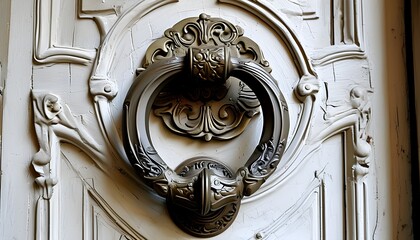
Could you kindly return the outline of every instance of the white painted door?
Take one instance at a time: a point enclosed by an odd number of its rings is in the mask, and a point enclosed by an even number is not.
[[[235,112],[205,101],[193,101],[191,106],[206,109],[208,115],[165,109],[162,119],[156,110],[142,120],[141,112],[133,118],[136,126],[146,129],[153,149],[172,170],[187,160],[205,156],[220,161],[235,173],[247,160],[259,143],[261,132],[287,130],[280,161],[276,169],[256,192],[242,199],[236,217],[221,221],[220,225],[230,225],[213,239],[409,239],[411,235],[408,130],[403,39],[402,3],[358,0],[257,0],[118,0],[110,1],[88,0],[8,0],[0,2],[0,74],[2,87],[1,224],[0,239],[195,239],[176,225],[170,216],[165,199],[145,185],[130,163],[124,148],[124,101],[133,83],[143,80],[142,73],[164,60],[145,54],[150,45],[166,36],[172,45],[162,44],[155,55],[180,54],[171,31],[166,31],[187,18],[194,18],[198,22],[214,21],[198,17],[216,18],[226,24],[212,32],[222,40],[226,25],[238,26],[238,33],[258,45],[272,71],[262,59],[254,59],[264,76],[270,76],[277,82],[270,87],[277,96],[283,95],[278,109],[284,118],[281,123],[270,120],[270,109],[254,106],[254,94],[236,80],[232,80],[229,90],[240,97],[228,100],[236,104],[247,103],[257,112],[243,117],[224,118]],[[246,44],[228,41],[227,45],[245,49],[238,64],[249,63],[249,56],[261,56]],[[184,39],[200,38],[202,42],[209,33],[197,29],[183,34]],[[197,116],[204,119],[199,127],[188,130]],[[225,124],[231,120],[241,122],[226,130]],[[141,102],[135,110],[152,107]],[[245,70],[258,81],[259,75],[250,70]],[[199,229],[195,232],[205,232],[209,229]],[[160,71],[171,72],[163,66]],[[144,67],[151,58],[154,62]]]

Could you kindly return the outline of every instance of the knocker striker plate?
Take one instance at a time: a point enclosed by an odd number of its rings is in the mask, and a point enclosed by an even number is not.
[[[185,28],[191,27],[211,29],[206,32],[214,34],[202,37],[200,48],[177,51],[177,55],[149,62],[147,67],[138,77],[131,87],[124,104],[124,145],[129,159],[143,181],[161,196],[166,198],[170,214],[175,223],[182,229],[192,235],[200,237],[209,237],[217,235],[226,230],[234,220],[239,209],[241,199],[254,193],[274,171],[283,153],[289,128],[287,107],[283,96],[280,90],[262,62],[253,60],[234,57],[241,55],[237,52],[232,53],[232,48],[226,47],[226,42],[233,43],[242,36],[242,32],[229,23],[221,19],[213,19],[203,14],[198,18],[188,19],[183,22]],[[165,162],[154,149],[150,136],[149,125],[149,117],[152,105],[157,96],[169,82],[181,79],[188,81],[195,81],[204,86],[222,84],[231,76],[239,79],[251,88],[261,103],[264,125],[259,143],[244,166],[235,171],[231,170],[223,164],[221,160],[212,159],[206,156],[187,160],[175,170],[168,167]],[[164,35],[177,36],[177,41],[172,41],[179,43],[184,38],[176,35],[172,29]],[[183,43],[191,46],[194,42],[190,35]],[[225,29],[229,29],[231,35],[222,33]],[[223,48],[217,46],[218,41],[222,43]],[[203,60],[212,62],[206,64]]]
[[[172,218],[179,228],[195,236],[202,237],[210,237],[216,235],[222,228],[226,228],[230,226],[237,215],[240,205],[240,199],[231,203],[227,204],[216,210],[212,211],[208,211],[204,214],[195,210],[178,205],[169,199],[168,198],[167,203],[169,212]],[[196,157],[198,158],[189,159],[179,165],[175,170],[178,175],[184,177],[190,177],[199,176],[201,172],[211,171],[212,174],[222,177],[231,178],[234,176],[234,172],[222,163],[218,162],[217,160],[206,157]],[[222,193],[223,184],[214,178],[213,182],[214,186],[218,187],[219,191],[214,193],[219,195],[218,197],[222,198],[223,191]],[[200,189],[203,191],[210,192],[208,189]],[[201,209],[203,210],[206,208],[202,206]],[[195,187],[199,188],[202,186],[197,186]],[[207,203],[202,203],[203,205]]]

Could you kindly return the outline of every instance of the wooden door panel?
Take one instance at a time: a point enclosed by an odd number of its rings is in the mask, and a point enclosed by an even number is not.
[[[244,199],[237,220],[221,237],[303,239],[316,239],[348,237],[368,237],[364,215],[357,210],[365,207],[363,184],[370,152],[367,128],[370,114],[369,97],[371,90],[364,52],[359,18],[360,2],[355,0],[355,9],[334,1],[330,13],[320,12],[320,1],[314,4],[302,3],[305,8],[297,9],[291,5],[278,5],[269,2],[235,1],[211,1],[198,3],[171,1],[122,2],[108,10],[103,3],[73,3],[41,0],[37,2],[38,10],[53,16],[66,16],[67,21],[52,22],[47,33],[42,28],[48,25],[43,14],[37,15],[36,33],[40,36],[35,53],[39,62],[34,68],[34,103],[36,123],[41,149],[34,157],[34,168],[40,176],[37,183],[44,188],[44,199],[38,200],[38,205],[50,214],[38,231],[47,238],[47,228],[54,237],[67,236],[101,239],[105,237],[151,238],[155,236],[181,238],[189,237],[173,224],[164,206],[164,200],[143,195],[150,190],[141,185],[128,162],[122,143],[122,107],[125,96],[142,64],[147,47],[167,29],[185,17],[198,16],[201,12],[226,19],[244,28],[244,35],[259,44],[272,69],[272,73],[286,99],[290,116],[290,130],[287,147],[278,169],[255,195]],[[188,158],[206,154],[222,160],[234,170],[242,166],[250,154],[263,125],[261,113],[238,138],[226,142],[214,141],[207,143],[171,133],[158,118],[151,116],[151,133],[155,148],[171,166],[175,167]],[[92,32],[89,42],[101,41],[94,58],[79,32]],[[354,26],[344,21],[342,28],[330,29],[338,19],[330,16],[340,15],[336,10],[354,20]],[[334,32],[327,42],[318,37],[323,31]],[[70,142],[73,146],[68,151],[62,150],[59,143]],[[78,7],[78,16],[72,16],[75,11],[67,11],[66,5]],[[81,156],[73,151],[79,148],[89,156]],[[67,180],[69,166],[75,176]],[[78,35],[70,45],[69,35]],[[158,214],[148,209],[158,205]],[[357,170],[363,172],[360,177],[351,173]],[[61,221],[64,216],[70,222],[68,226]],[[52,218],[62,224],[51,225]],[[99,30],[94,25],[85,23],[94,20]],[[38,218],[47,217],[38,211]],[[66,170],[61,169],[65,160]],[[322,24],[329,20],[332,25]],[[164,15],[169,12],[178,14]]]
[[[377,229],[379,205],[375,200],[378,196],[377,161],[372,149],[375,134],[372,130],[372,98],[376,96],[372,86],[381,80],[374,77],[365,39],[366,10],[365,3],[360,0],[329,1],[325,0],[304,1],[226,0],[185,1],[177,0],[121,0],[113,1],[69,0],[64,1],[38,0],[34,2],[34,24],[33,61],[31,65],[31,103],[36,140],[31,146],[39,146],[29,163],[36,185],[32,199],[35,239],[192,239],[196,238],[181,230],[172,220],[166,207],[166,201],[143,183],[130,163],[124,148],[124,103],[128,91],[144,68],[148,47],[165,35],[165,31],[184,19],[198,17],[203,13],[230,23],[243,29],[244,35],[258,45],[272,70],[269,74],[275,79],[280,94],[284,96],[284,107],[288,113],[288,133],[284,153],[276,170],[254,195],[243,198],[238,214],[230,227],[213,239],[373,239]],[[263,109],[253,117],[241,133],[229,140],[205,139],[178,133],[155,114],[148,115],[150,135],[154,149],[170,168],[174,169],[186,160],[199,156],[210,156],[221,161],[235,172],[244,165],[258,143],[266,121]],[[242,90],[240,84],[233,79],[232,91]]]

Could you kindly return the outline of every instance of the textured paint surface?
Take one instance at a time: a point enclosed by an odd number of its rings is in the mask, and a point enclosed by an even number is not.
[[[3,102],[2,130],[0,239],[194,239],[175,226],[168,214],[164,201],[139,181],[126,157],[122,144],[122,107],[125,96],[142,64],[147,47],[175,23],[187,17],[196,17],[202,12],[226,19],[244,29],[245,35],[259,44],[272,69],[272,73],[286,99],[289,108],[291,125],[286,153],[277,170],[256,194],[244,200],[237,218],[230,228],[216,239],[410,239],[412,228],[410,220],[409,133],[404,60],[404,42],[402,1],[368,1],[354,0],[336,1],[210,0],[194,1],[148,0],[144,1],[126,0],[114,1],[40,0],[29,3],[20,0],[0,2],[0,72]],[[173,134],[156,117],[151,117],[150,130],[156,149],[168,164],[175,167],[187,158],[207,154],[221,159],[234,169],[242,166],[263,127],[261,119],[253,120],[243,134],[232,141],[207,143]]]

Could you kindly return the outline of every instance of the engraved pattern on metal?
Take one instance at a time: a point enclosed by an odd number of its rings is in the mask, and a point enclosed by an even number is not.
[[[152,188],[161,196],[167,198],[167,205],[172,218],[180,228],[192,235],[202,237],[209,237],[217,235],[227,229],[235,218],[243,197],[255,193],[265,181],[275,170],[283,153],[289,129],[289,120],[286,102],[276,82],[265,68],[253,60],[231,57],[223,69],[229,75],[240,80],[250,88],[260,102],[263,115],[264,125],[259,143],[244,166],[234,172],[223,166],[222,160],[205,157],[187,160],[175,171],[168,167],[165,162],[155,150],[150,138],[149,127],[149,116],[152,109],[152,104],[166,86],[173,80],[194,73],[188,62],[188,56],[177,56],[169,58],[164,58],[149,65],[145,70],[140,73],[127,95],[124,105],[123,123],[124,135],[124,145],[127,154],[132,164],[143,181]],[[201,23],[205,23],[205,18],[200,14]],[[203,38],[203,42],[208,42],[212,38]],[[210,82],[197,76],[204,83]],[[229,39],[222,36],[221,40]],[[200,70],[194,74],[201,74]],[[210,81],[217,85],[217,81]]]
[[[167,202],[169,213],[171,217],[177,225],[178,227],[195,236],[202,237],[210,237],[216,235],[231,225],[236,217],[240,206],[240,198],[235,202],[225,205],[214,211],[209,211],[203,206],[207,202],[202,202],[202,212],[199,212],[195,209],[191,209],[175,203],[168,199]],[[211,174],[214,175],[226,178],[231,178],[236,174],[222,163],[207,157],[196,157],[198,158],[189,159],[180,165],[175,171],[179,176],[184,177],[196,176],[201,172],[211,178]],[[229,194],[236,194],[234,186],[233,187],[225,184],[217,179],[215,179],[212,186],[211,192],[206,189],[201,189],[201,191],[205,190],[210,194],[214,194],[214,199],[220,199]],[[191,194],[192,198],[193,199],[195,195]],[[203,211],[206,217],[203,217]]]
[[[229,62],[229,48],[225,47],[206,48],[189,48],[189,54],[191,73],[192,78],[198,78],[198,80],[213,82],[223,84],[227,80],[228,76],[229,66],[225,64]]]
[[[253,89],[261,103],[264,115],[264,127],[259,144],[243,168],[238,169],[232,178],[215,175],[210,171],[204,170],[193,176],[181,176],[167,166],[153,148],[148,131],[148,119],[151,109],[151,103],[172,76],[182,73],[186,67],[183,58],[175,58],[170,60],[163,60],[153,64],[140,75],[127,96],[125,104],[124,123],[125,134],[124,143],[127,154],[142,179],[160,195],[166,198],[170,206],[175,205],[194,210],[202,220],[214,216],[218,217],[211,220],[217,223],[224,215],[216,214],[222,207],[239,202],[245,196],[253,194],[275,170],[283,152],[289,126],[287,108],[283,108],[285,100],[270,74],[257,64],[232,59],[233,64],[232,75],[243,80]],[[224,231],[228,225],[223,228],[215,230],[210,233],[192,228],[182,228],[192,235],[205,237],[217,235]],[[223,194],[217,194],[221,182],[223,187]],[[177,222],[178,226],[183,223]],[[174,216],[174,221],[178,221]]]
[[[154,62],[175,57],[183,57],[188,55],[189,48],[195,48],[201,46],[220,46],[222,47],[227,46],[230,50],[232,57],[252,60],[259,64],[269,72],[271,72],[268,61],[264,57],[258,45],[252,40],[243,36],[244,32],[242,28],[220,18],[212,18],[203,12],[199,17],[193,17],[184,19],[165,31],[164,37],[158,39],[151,44],[146,53],[144,65],[145,68]]]
[[[204,138],[207,142],[213,139],[222,140],[229,140],[241,134],[254,116],[260,113],[260,103],[252,90],[247,85],[240,81],[235,79],[229,79],[225,85],[213,85],[203,89],[198,87],[191,90],[185,86],[187,83],[180,81],[175,81],[171,83],[160,92],[153,104],[154,114],[162,119],[166,126],[174,132],[183,135],[187,135],[194,138]],[[197,101],[203,101],[210,98],[215,100],[206,102],[206,104],[197,104]]]
[[[182,79],[164,89],[163,92],[154,104],[155,115],[162,118],[163,122],[171,131],[194,138],[203,138],[206,142],[213,139],[222,140],[228,140],[239,136],[245,129],[253,117],[260,112],[260,104],[252,91],[242,83],[232,82],[228,75],[230,68],[230,58],[233,57],[256,62],[269,72],[271,72],[268,61],[266,61],[258,45],[250,39],[243,36],[243,29],[223,19],[211,17],[203,13],[199,17],[185,19],[176,24],[171,28],[165,31],[165,36],[155,41],[147,50],[144,65],[145,69],[154,62],[175,57],[186,57],[189,65],[189,74],[185,74]],[[228,91],[233,83],[235,90]],[[238,90],[237,85],[241,85]]]

